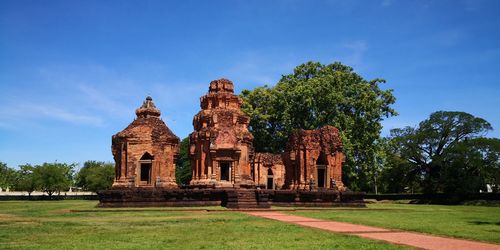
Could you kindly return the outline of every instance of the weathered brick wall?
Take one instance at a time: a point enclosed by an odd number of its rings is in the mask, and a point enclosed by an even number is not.
[[[112,150],[115,161],[116,175],[113,188],[128,187],[154,187],[173,188],[177,187],[175,176],[175,163],[178,153],[179,138],[177,138],[160,118],[160,112],[155,106],[150,97],[148,97],[141,107],[136,110],[137,118],[125,129],[112,137]],[[140,164],[147,164],[151,164],[150,176],[149,181],[144,182],[140,180],[141,172]]]

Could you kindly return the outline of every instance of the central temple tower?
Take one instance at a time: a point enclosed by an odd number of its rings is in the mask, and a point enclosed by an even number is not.
[[[189,135],[190,147],[189,152],[191,160],[192,172],[192,179],[189,186],[203,188],[251,188],[255,186],[251,177],[250,166],[250,157],[253,151],[252,143],[253,139],[252,135],[248,130],[250,118],[241,111],[240,108],[242,101],[240,97],[234,95],[234,87],[232,82],[226,79],[220,79],[211,81],[208,94],[200,98],[201,105],[201,111],[196,114],[193,120],[194,132]]]

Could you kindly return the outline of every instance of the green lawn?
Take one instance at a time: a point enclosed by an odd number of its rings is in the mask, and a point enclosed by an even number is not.
[[[258,218],[235,212],[173,211],[166,209],[158,211],[104,212],[70,212],[69,209],[95,209],[96,201],[9,201],[0,203],[0,249],[155,249],[159,248],[180,249],[395,249],[400,247],[379,242],[359,238],[352,236],[340,235],[309,228]]]
[[[360,224],[413,231],[446,236],[500,243],[500,207],[468,206],[417,205],[403,204],[369,204],[367,209],[344,209],[325,211],[307,211],[287,212],[292,214],[323,219]]]

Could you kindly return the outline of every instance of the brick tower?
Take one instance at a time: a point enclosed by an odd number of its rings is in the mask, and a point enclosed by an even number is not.
[[[200,98],[201,105],[201,110],[195,116],[193,120],[194,132],[190,134],[190,155],[192,166],[192,180],[189,186],[204,188],[251,188],[255,186],[250,174],[250,155],[253,150],[252,144],[253,138],[252,134],[248,131],[249,117],[242,112],[240,108],[242,101],[240,97],[234,95],[234,87],[232,82],[226,79],[221,79],[211,81],[208,94]]]

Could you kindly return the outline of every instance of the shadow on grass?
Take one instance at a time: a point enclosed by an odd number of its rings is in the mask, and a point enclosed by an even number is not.
[[[500,226],[500,222],[496,222],[482,221],[470,221],[469,224],[480,225],[495,225]]]

